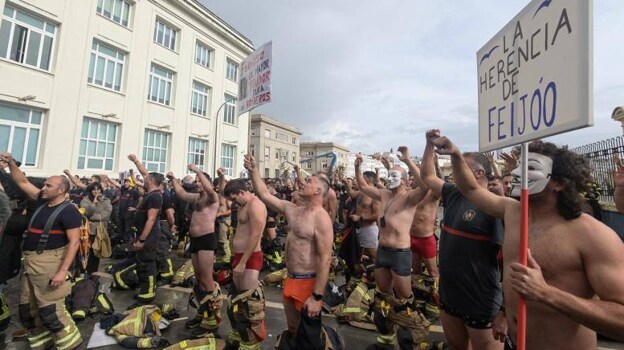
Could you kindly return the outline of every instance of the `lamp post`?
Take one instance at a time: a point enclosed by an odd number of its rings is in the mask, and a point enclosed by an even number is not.
[[[214,167],[213,172],[213,177],[217,172],[218,167],[217,162],[217,154],[218,140],[219,118],[219,113],[222,108],[228,103],[231,101],[226,100],[221,104],[216,113],[215,119],[215,123],[214,144],[214,154],[213,163]]]

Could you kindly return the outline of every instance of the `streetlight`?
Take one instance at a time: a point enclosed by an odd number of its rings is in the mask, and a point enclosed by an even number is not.
[[[213,175],[217,173],[218,166],[217,163],[217,153],[218,139],[219,117],[219,113],[222,108],[231,101],[225,100],[220,106],[216,112],[215,121],[215,125],[214,142],[215,146],[214,147],[214,164]]]

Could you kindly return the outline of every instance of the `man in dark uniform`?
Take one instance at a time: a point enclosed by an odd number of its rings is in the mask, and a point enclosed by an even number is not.
[[[160,221],[161,231],[157,254],[157,268],[159,283],[159,285],[169,284],[174,274],[172,262],[170,255],[171,242],[177,230],[174,215],[175,213],[170,191],[165,189],[161,190],[163,201],[160,216]]]
[[[146,169],[133,153],[127,158],[132,161],[144,177],[146,190],[142,203],[138,209],[136,217],[137,239],[134,244],[137,253],[136,257],[137,265],[137,273],[139,281],[139,289],[137,302],[134,306],[148,304],[155,298],[155,281],[157,273],[157,266],[156,261],[158,245],[161,233],[159,217],[163,202],[161,191],[161,185],[164,180],[164,175],[154,172],[148,173]]]
[[[139,195],[138,191],[130,186],[130,179],[125,179],[120,190],[118,222],[118,232],[119,238],[126,242],[134,242],[134,233],[131,229],[134,222],[134,218],[136,211],[136,207],[139,200]]]
[[[38,201],[39,205],[29,224],[23,247],[23,272],[21,278],[21,293],[18,311],[22,325],[29,330],[29,344],[31,349],[41,350],[53,347],[64,350],[76,349],[82,342],[79,330],[65,308],[65,298],[71,293],[71,285],[66,279],[68,271],[78,251],[81,221],[81,217],[77,209],[64,200],[70,188],[70,182],[63,176],[51,176],[45,181],[44,188],[40,190],[30,183],[14,162],[10,153],[3,153],[0,158],[9,165],[12,178],[29,199]]]

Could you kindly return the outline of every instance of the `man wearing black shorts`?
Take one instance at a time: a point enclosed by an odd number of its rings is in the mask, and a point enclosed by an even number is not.
[[[387,189],[379,189],[373,186],[365,180],[360,168],[363,161],[362,154],[357,154],[355,162],[355,172],[357,184],[361,192],[372,199],[380,202],[381,211],[378,221],[378,225],[380,229],[379,244],[375,260],[375,279],[377,287],[375,291],[375,299],[372,307],[374,311],[374,322],[379,333],[375,344],[368,347],[369,350],[387,349],[394,349],[398,337],[402,338],[399,342],[403,344],[407,343],[417,346],[426,340],[429,329],[429,323],[423,315],[413,307],[414,297],[411,286],[411,269],[410,228],[418,204],[424,197],[428,190],[421,188],[407,189],[407,172],[400,166],[391,167],[388,176]],[[414,176],[418,176],[419,170],[410,158],[408,148],[402,145],[399,149],[401,153],[400,159],[407,165]]]
[[[207,174],[201,172],[195,164],[189,164],[189,170],[196,173],[195,185],[196,193],[187,193],[171,171],[166,175],[172,182],[173,188],[178,198],[192,204],[194,208],[191,218],[190,229],[190,252],[197,282],[194,288],[195,296],[200,305],[196,317],[186,323],[186,328],[195,328],[200,327],[195,335],[199,336],[203,333],[216,330],[221,320],[220,311],[222,303],[219,286],[213,279],[214,256],[218,243],[217,236],[215,232],[215,223],[219,207],[219,198]]]
[[[501,221],[480,210],[463,196],[454,184],[446,183],[436,176],[434,165],[434,141],[438,132],[430,129],[427,133],[427,142],[423,158],[421,173],[423,182],[430,188],[435,195],[441,197],[444,208],[444,216],[439,245],[439,270],[440,274],[439,293],[442,309],[440,318],[448,343],[452,349],[482,349],[486,350],[503,349],[503,344],[495,339],[491,331],[493,321],[499,313],[502,303],[502,289],[500,283],[500,272],[497,256],[503,241],[503,227]],[[488,159],[482,153],[466,153],[464,156],[480,186],[486,189],[488,184],[488,178],[492,176],[492,168]]]

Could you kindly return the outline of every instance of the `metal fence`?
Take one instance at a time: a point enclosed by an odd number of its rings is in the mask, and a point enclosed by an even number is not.
[[[613,158],[615,154],[624,155],[624,136],[620,136],[609,139],[571,149],[571,150],[588,158],[592,167],[592,175],[595,181],[602,189],[601,201],[614,202],[614,186],[613,179],[615,171],[615,164]]]

